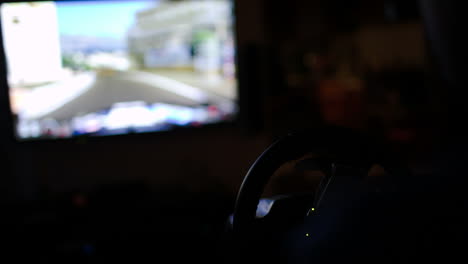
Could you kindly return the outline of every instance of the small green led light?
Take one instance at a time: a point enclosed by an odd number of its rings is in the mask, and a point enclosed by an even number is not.
[[[307,216],[309,216],[314,210],[315,212],[315,208],[313,208],[309,209],[309,211],[307,212]]]
[[[306,237],[309,237],[309,233],[306,233]]]

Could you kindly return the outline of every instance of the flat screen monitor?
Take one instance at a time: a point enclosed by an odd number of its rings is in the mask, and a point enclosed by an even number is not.
[[[68,138],[85,135],[96,136],[173,130],[181,127],[200,126],[234,120],[238,112],[233,4],[230,0],[188,0],[182,1],[146,0],[111,1],[59,1],[1,2],[1,24],[3,49],[6,60],[6,70],[11,112],[14,116],[16,137],[21,140],[35,139]]]

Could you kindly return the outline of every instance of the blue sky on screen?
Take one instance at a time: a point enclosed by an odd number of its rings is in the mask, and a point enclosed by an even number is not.
[[[57,10],[59,22],[59,28],[60,34],[68,35],[93,36],[119,38],[124,38],[127,31],[134,21],[134,17],[136,12],[152,6],[159,1],[151,0],[129,0],[127,1],[91,1],[69,2],[57,2]]]

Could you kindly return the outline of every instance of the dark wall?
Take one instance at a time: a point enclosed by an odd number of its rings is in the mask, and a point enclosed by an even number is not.
[[[28,188],[28,183],[35,183],[39,187],[34,191],[49,193],[58,193],[66,191],[92,191],[101,185],[124,183],[149,183],[154,191],[171,191],[185,193],[209,192],[223,194],[234,194],[250,164],[265,146],[266,140],[261,136],[247,136],[237,129],[223,128],[209,128],[196,131],[185,131],[174,134],[153,135],[138,138],[126,137],[82,142],[64,143],[56,142],[32,144],[24,144],[20,149],[18,159],[25,159],[19,166],[27,164],[28,168],[18,168],[24,177],[30,177],[21,182],[23,188]]]

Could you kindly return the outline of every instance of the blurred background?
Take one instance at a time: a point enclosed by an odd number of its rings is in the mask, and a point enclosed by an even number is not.
[[[410,162],[419,173],[431,170],[421,162],[440,123],[443,110],[440,76],[428,48],[418,2],[411,0],[291,0],[287,1],[239,0],[235,2],[237,43],[239,98],[239,119],[232,124],[172,132],[99,138],[80,138],[68,141],[16,142],[11,137],[11,117],[4,106],[1,116],[5,125],[1,132],[2,160],[0,202],[2,206],[1,228],[2,238],[9,246],[3,249],[17,256],[46,260],[73,261],[89,261],[127,258],[154,261],[169,257],[176,261],[198,261],[217,262],[226,257],[223,233],[227,216],[232,212],[236,193],[248,168],[270,142],[291,130],[312,129],[325,123],[351,127],[392,143],[392,147]],[[7,95],[7,87],[1,87],[2,101]],[[293,189],[295,177],[287,179]]]

